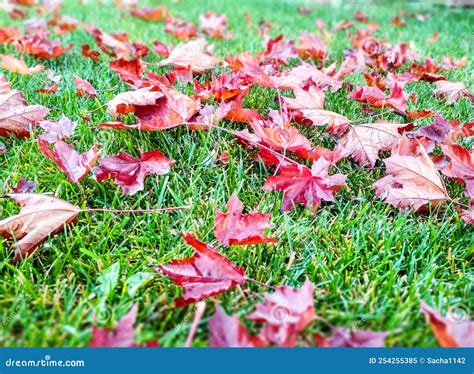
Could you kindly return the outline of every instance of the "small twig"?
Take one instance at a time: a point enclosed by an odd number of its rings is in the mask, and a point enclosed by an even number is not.
[[[196,304],[196,310],[194,318],[189,333],[185,342],[184,347],[191,347],[191,345],[197,329],[201,320],[203,315],[206,308],[206,303],[201,301]]]
[[[86,111],[87,114],[88,112],[88,114],[96,112],[103,108],[107,106],[107,104],[106,104],[99,106],[100,107],[94,109],[90,111]]]
[[[272,153],[273,154],[277,155],[277,157],[282,157],[289,162],[290,162],[296,165],[299,165],[299,163],[286,156],[284,156],[280,153],[262,144],[252,140],[244,136],[240,135],[239,136],[239,137],[260,148],[262,148]],[[235,132],[231,130],[212,124],[195,123],[185,122],[184,121],[183,125],[191,126],[195,126],[197,125],[202,126],[206,126],[208,127],[217,129],[232,135],[236,136]]]
[[[155,209],[112,209],[98,208],[86,209],[80,211],[82,212],[91,212],[114,213],[158,213],[168,211],[185,210],[189,210],[192,208],[189,206],[181,206],[177,207],[171,207]]]
[[[276,288],[273,286],[271,286],[256,280],[251,278],[245,278],[245,281],[251,282],[264,287],[269,288],[274,290]]]

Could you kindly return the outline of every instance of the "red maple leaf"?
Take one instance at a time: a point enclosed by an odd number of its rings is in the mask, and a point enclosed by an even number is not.
[[[366,103],[375,108],[390,107],[401,112],[405,112],[407,108],[406,95],[403,90],[402,86],[396,82],[389,96],[387,98],[385,95],[378,87],[362,86],[359,87],[354,91],[349,94],[350,97],[357,101]]]
[[[295,204],[302,203],[312,211],[320,205],[322,200],[329,201],[334,201],[333,195],[345,181],[345,176],[341,174],[337,174],[330,176],[328,174],[328,169],[331,163],[322,156],[314,162],[311,169],[302,165],[294,165],[282,167],[279,175],[270,177],[266,181],[263,187],[265,191],[273,190],[284,191],[284,196],[281,208],[284,212],[292,209]]]
[[[350,332],[343,328],[335,328],[330,337],[325,337],[316,333],[315,337],[316,343],[318,347],[329,348],[338,348],[349,347],[353,348],[358,347],[384,347],[384,341],[388,334],[387,332],[379,332],[366,330]]]
[[[271,215],[259,212],[245,215],[242,214],[243,209],[243,205],[235,192],[229,200],[227,204],[227,213],[219,211],[216,216],[214,226],[214,233],[218,241],[224,246],[235,245],[256,244],[270,242],[278,242],[278,239],[269,238],[264,235],[264,230],[270,227],[269,222]]]
[[[96,97],[98,93],[94,86],[89,82],[79,77],[74,78],[74,83],[76,87],[78,96],[86,96],[90,98],[94,98]]]
[[[276,287],[274,292],[270,294],[266,294],[264,302],[256,305],[256,310],[247,317],[248,319],[265,324],[261,333],[266,340],[281,346],[293,346],[296,342],[299,333],[311,323],[316,316],[314,308],[314,299],[313,295],[314,289],[314,285],[307,279],[300,289],[295,289],[288,286],[284,286]]]
[[[181,234],[186,243],[193,247],[195,253],[192,257],[180,260],[175,260],[165,265],[155,268],[156,270],[169,277],[177,284],[185,289],[183,296],[177,299],[175,303],[178,307],[199,301],[224,292],[238,285],[246,282],[243,268],[238,267],[225,257],[209,246],[199,240],[191,234]]]
[[[114,329],[109,329],[94,327],[93,326],[92,337],[88,347],[97,348],[113,348],[138,347],[142,346],[135,342],[135,334],[133,326],[135,325],[138,308],[136,303],[125,316],[120,319]],[[151,341],[145,344],[146,347],[158,347],[157,343],[155,341]]]
[[[208,324],[210,337],[209,338],[209,347],[231,347],[248,348],[263,347],[268,344],[259,336],[251,336],[244,325],[240,321],[238,316],[228,316],[221,306],[217,305],[215,313],[209,320]]]
[[[76,151],[72,145],[66,143],[61,140],[57,140],[53,143],[53,147],[51,150],[51,144],[41,136],[37,138],[39,146],[42,153],[56,164],[66,175],[69,180],[73,183],[79,184],[82,179],[89,173],[93,165],[101,154],[97,150],[97,145],[93,146],[88,152],[81,153]]]
[[[166,19],[165,24],[165,32],[169,33],[175,37],[182,40],[186,40],[197,35],[197,28],[190,22],[184,20],[179,17],[171,17],[171,16]]]
[[[123,194],[127,194],[132,195],[144,189],[144,183],[146,176],[150,173],[160,175],[167,174],[175,161],[167,157],[158,150],[142,153],[138,159],[124,152],[120,152],[117,156],[108,156],[99,160],[100,165],[92,170],[98,181],[103,181],[112,178],[122,189]]]
[[[474,322],[467,319],[460,318],[456,315],[449,315],[447,319],[438,311],[432,308],[422,301],[421,304],[421,310],[424,314],[428,323],[430,324],[435,335],[441,347],[474,347]]]

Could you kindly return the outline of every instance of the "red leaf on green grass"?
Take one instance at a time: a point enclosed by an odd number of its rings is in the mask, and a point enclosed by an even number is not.
[[[343,328],[337,328],[333,330],[331,337],[327,337],[317,334],[315,336],[316,343],[318,347],[327,348],[342,348],[344,347],[351,348],[364,347],[362,348],[379,347],[384,347],[385,342],[388,332],[379,332],[366,330],[350,332]]]
[[[434,120],[431,124],[427,126],[421,127],[414,132],[413,133],[414,136],[425,137],[436,142],[441,143],[446,140],[448,135],[451,130],[451,126],[448,120],[444,119],[438,112],[435,116]]]
[[[111,178],[121,187],[123,194],[127,194],[132,195],[144,189],[144,182],[147,175],[150,174],[163,175],[168,173],[175,161],[167,157],[158,150],[142,153],[138,159],[124,152],[120,152],[117,156],[109,156],[99,159],[99,165],[92,170],[98,182]]]
[[[158,8],[144,7],[140,9],[132,9],[130,10],[130,14],[135,17],[140,18],[147,21],[160,21],[164,19],[168,14],[168,10],[166,6],[167,5],[162,5],[162,6]]]
[[[60,40],[51,40],[47,39],[44,35],[37,33],[32,36],[25,36],[20,39],[16,42],[16,46],[19,53],[30,54],[41,60],[54,59],[62,56],[66,53],[72,48],[73,44],[70,44],[66,46],[62,45]]]
[[[134,81],[140,79],[143,72],[143,67],[140,59],[136,58],[132,60],[119,59],[110,62],[109,66],[111,70],[117,72],[121,80],[125,82],[133,84]]]
[[[211,11],[199,16],[200,25],[203,33],[208,35],[214,38],[222,39],[223,38],[228,39],[232,36],[231,33],[226,30],[228,21],[226,16],[221,14],[217,14]]]
[[[391,107],[401,112],[405,112],[407,108],[407,97],[403,90],[403,87],[397,83],[395,83],[389,96],[387,98],[385,95],[378,87],[360,86],[354,91],[349,94],[350,97],[357,101],[366,103],[375,108]]]
[[[116,118],[120,114],[134,113],[138,120],[138,125],[134,127],[143,130],[162,130],[178,126],[184,122],[188,121],[197,111],[197,103],[188,96],[176,91],[162,87],[152,86],[133,91],[125,92],[118,95],[107,104],[109,113]]]
[[[233,122],[244,123],[251,123],[255,121],[264,119],[264,117],[259,114],[257,110],[248,108],[242,108],[242,101],[231,101],[231,107],[224,118],[228,120]]]
[[[74,78],[74,83],[76,87],[78,96],[87,96],[90,98],[94,98],[96,97],[98,92],[97,91],[89,82],[79,77]]]
[[[280,286],[275,288],[275,292],[266,294],[264,302],[256,305],[256,310],[247,316],[248,319],[264,324],[261,334],[266,340],[277,345],[290,347],[295,345],[299,333],[307,327],[316,317],[313,294],[315,286],[307,279],[302,287],[297,289],[287,286]]]
[[[315,35],[309,35],[305,33],[299,36],[299,40],[300,44],[296,48],[300,57],[305,59],[324,60],[326,57],[327,52],[327,48],[319,37]]]
[[[421,304],[421,310],[424,314],[428,323],[429,323],[441,347],[474,347],[474,322],[469,320],[468,315],[463,315],[463,310],[460,315],[453,313],[445,317],[438,311],[432,308],[422,301]]]
[[[438,95],[443,98],[445,98],[448,104],[451,104],[458,100],[464,96],[471,96],[465,86],[462,82],[453,82],[445,80],[441,80],[436,82],[436,88],[437,89],[433,90],[433,94]]]
[[[83,56],[97,62],[98,61],[100,60],[100,54],[98,51],[91,49],[89,45],[82,45],[81,48],[81,52]]]
[[[88,152],[81,153],[76,151],[73,146],[57,139],[52,145],[52,150],[51,145],[46,139],[38,136],[38,142],[41,152],[58,166],[66,175],[70,182],[78,184],[90,171],[93,165],[97,160],[101,154],[97,151],[98,146],[94,145]]]
[[[210,318],[208,323],[209,329],[209,347],[219,348],[223,347],[250,348],[263,347],[268,344],[259,336],[251,336],[244,325],[241,322],[238,316],[228,316],[220,305],[216,305],[216,310],[214,315]]]
[[[193,247],[195,253],[192,257],[180,260],[175,260],[163,266],[156,267],[156,270],[169,277],[178,285],[184,288],[184,293],[182,297],[178,298],[175,302],[177,306],[182,306],[199,301],[206,298],[217,295],[245,282],[244,269],[236,266],[228,259],[209,246],[199,240],[191,234],[183,234],[182,236],[186,243]]]
[[[24,61],[14,57],[6,55],[0,55],[0,67],[13,73],[16,73],[24,75],[33,75],[38,73],[44,70],[46,68],[42,65],[38,65],[32,68],[29,68]]]
[[[71,120],[64,116],[58,121],[42,121],[37,125],[42,128],[46,132],[40,137],[50,143],[54,143],[59,140],[69,139],[73,135],[75,130],[77,126],[77,122],[72,122]]]
[[[289,119],[285,114],[281,115],[278,111],[270,110],[269,119],[265,120],[253,121],[250,125],[254,132],[253,134],[249,133],[248,130],[238,131],[235,134],[236,137],[245,141],[249,139],[252,141],[252,145],[260,144],[278,151],[302,152],[311,150],[311,144],[307,138],[304,135],[300,134],[297,128],[289,125]]]
[[[197,28],[190,22],[184,20],[179,17],[171,17],[171,16],[166,19],[165,28],[165,32],[169,33],[175,37],[182,40],[186,40],[197,35]]]
[[[92,334],[92,338],[89,344],[89,347],[98,348],[125,348],[138,347],[143,346],[135,343],[135,334],[133,326],[135,325],[138,308],[136,303],[125,316],[120,319],[114,329],[109,329],[93,327]],[[143,345],[147,347],[157,347],[158,345],[156,341],[151,341]]]
[[[328,170],[331,163],[323,157],[314,162],[311,169],[302,165],[294,165],[282,167],[278,176],[269,177],[262,188],[266,191],[273,190],[284,192],[283,202],[281,207],[282,211],[288,211],[292,209],[295,204],[302,203],[313,212],[320,204],[322,200],[329,201],[334,201],[334,193],[341,188],[345,181],[345,176],[341,174],[328,175]]]
[[[457,144],[442,144],[441,147],[445,156],[449,158],[451,162],[449,165],[442,169],[442,172],[449,177],[452,178],[460,179],[468,185],[467,188],[474,188],[474,152],[472,149],[471,151]]]
[[[205,39],[201,38],[180,44],[173,49],[168,57],[160,62],[160,66],[164,66],[170,64],[177,68],[189,68],[196,73],[201,73],[208,69],[212,69],[220,61],[206,50],[207,41]]]
[[[406,125],[388,122],[378,122],[380,123],[354,125],[350,126],[345,136],[339,142],[343,149],[343,153],[349,155],[361,165],[368,164],[368,168],[373,168],[376,162],[379,158],[379,151],[390,151],[393,147],[397,145],[400,136],[398,129]]]
[[[269,238],[264,235],[264,231],[270,227],[269,222],[271,215],[258,212],[245,215],[242,213],[243,209],[243,205],[235,192],[229,200],[227,204],[227,213],[219,211],[216,216],[214,224],[214,233],[217,240],[224,246],[235,245],[256,244],[270,242],[278,242],[278,239]]]
[[[0,91],[0,136],[8,137],[12,134],[18,137],[23,138],[29,137],[30,133],[30,129],[29,127],[44,119],[45,116],[49,113],[49,109],[39,105],[34,105],[28,106],[23,94],[19,91],[15,90],[6,90],[4,91]]]

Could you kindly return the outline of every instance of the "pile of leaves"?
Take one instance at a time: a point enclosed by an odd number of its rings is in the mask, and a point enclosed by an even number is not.
[[[474,125],[443,117],[429,108],[419,111],[408,110],[418,97],[405,91],[407,84],[419,81],[434,82],[433,94],[445,100],[447,105],[465,98],[472,101],[473,97],[462,82],[451,82],[443,76],[444,72],[464,66],[467,59],[455,60],[447,55],[438,61],[419,56],[406,44],[393,44],[374,36],[380,26],[360,12],[329,31],[322,22],[317,22],[318,34],[300,34],[295,40],[269,36],[271,25],[262,22],[258,29],[249,23],[264,39],[264,49],[255,55],[248,52],[217,58],[206,38],[232,38],[225,15],[208,12],[201,16],[199,27],[170,13],[166,7],[142,8],[127,2],[117,2],[120,11],[150,22],[162,22],[165,30],[181,42],[173,46],[157,41],[151,46],[132,40],[124,33],[111,34],[62,14],[60,1],[45,1],[35,7],[41,18],[25,22],[24,28],[0,28],[0,43],[13,46],[19,56],[0,55],[0,67],[12,73],[28,75],[45,74],[50,82],[39,93],[52,96],[60,87],[62,78],[44,66],[46,60],[61,58],[73,48],[54,36],[83,30],[95,39],[95,45],[81,45],[82,57],[96,61],[110,59],[109,67],[129,88],[105,104],[111,120],[97,125],[98,131],[163,131],[182,126],[194,131],[221,131],[233,136],[236,142],[273,173],[261,186],[264,191],[282,191],[281,210],[307,209],[314,215],[320,206],[334,201],[339,190],[345,186],[346,175],[336,172],[338,162],[349,158],[366,170],[382,166],[385,174],[372,186],[376,196],[397,209],[415,214],[453,203],[467,226],[474,224],[474,153],[463,145],[474,133]],[[147,174],[163,175],[173,171],[175,161],[157,149],[142,153],[136,158],[125,152],[104,156],[99,143],[82,153],[71,140],[77,124],[64,117],[56,121],[48,118],[49,109],[26,101],[22,92],[15,89],[4,75],[0,75],[0,137],[36,138],[42,154],[64,172],[70,182],[79,185],[84,178],[93,178],[98,182],[111,181],[119,186],[123,194],[132,195],[144,190]],[[260,326],[259,332],[253,336],[237,316],[228,316],[218,304],[209,322],[209,346],[261,347],[273,345],[289,347],[303,344],[324,347],[355,347],[382,346],[389,332],[351,331],[326,323],[330,331],[328,336],[317,335],[303,342],[301,332],[315,320],[325,321],[315,313],[313,295],[315,285],[307,280],[301,288],[261,285],[270,289],[246,318]],[[221,252],[224,247],[278,242],[268,232],[272,215],[261,212],[246,214],[242,203],[235,193],[229,199],[226,210],[217,213],[214,223],[214,233],[219,249],[202,242],[192,233],[181,234],[194,251],[194,256],[153,267],[164,282],[167,277],[184,290],[174,304],[178,307],[197,303],[196,324],[200,322],[205,306],[202,301],[249,282],[259,283],[245,276],[245,269],[236,266]],[[18,262],[33,254],[50,236],[58,234],[68,225],[76,224],[80,213],[87,211],[50,195],[34,193],[31,183],[23,181],[4,197],[14,199],[22,208],[18,214],[0,221],[0,235],[13,241],[14,261]],[[466,321],[462,327],[423,303],[421,307],[442,346],[473,346],[473,322]],[[91,346],[136,346],[133,328],[137,312],[135,305],[113,330],[94,328]],[[343,92],[346,99],[361,102],[368,121],[355,121],[325,107],[326,94]],[[244,100],[254,85],[274,89],[278,110],[270,110],[267,116],[244,106]],[[325,42],[332,34],[354,28],[357,23],[369,24],[346,34],[352,46],[339,63],[327,64],[330,54]],[[312,143],[300,130],[306,126],[320,129],[321,136],[331,137],[336,145],[331,149]],[[84,78],[76,76],[74,80],[78,96],[95,99],[98,91]],[[447,179],[463,185],[466,197],[452,198],[444,184]],[[13,2],[5,7],[12,18],[21,19],[27,14]],[[163,74],[157,74],[146,60],[149,55],[161,56],[159,66],[165,68]],[[345,79],[354,73],[362,73],[367,84],[356,87]],[[20,55],[30,55],[39,60],[37,66],[29,67]],[[380,120],[389,113],[397,117],[396,121]],[[391,22],[402,28],[404,21],[397,17]],[[229,154],[222,153],[219,159],[225,164]],[[233,123],[240,124],[242,130],[232,130]],[[189,337],[191,342],[196,328],[194,324]]]

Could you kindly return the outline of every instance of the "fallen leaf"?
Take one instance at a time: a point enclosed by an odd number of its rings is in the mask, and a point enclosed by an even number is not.
[[[8,137],[12,134],[20,138],[25,138],[30,136],[30,126],[32,126],[43,119],[49,113],[49,109],[39,105],[34,105],[28,106],[21,91],[13,90],[5,93],[0,93],[0,136]]]
[[[447,139],[448,135],[451,130],[451,126],[448,120],[444,119],[438,112],[435,116],[434,120],[431,124],[427,126],[421,127],[414,132],[413,133],[414,136],[425,137],[431,140],[435,141],[439,143],[443,143]]]
[[[281,211],[288,211],[292,209],[295,204],[302,203],[311,211],[313,211],[320,206],[322,200],[329,201],[334,201],[334,193],[341,188],[345,181],[345,176],[341,174],[328,175],[328,169],[331,163],[322,156],[314,162],[311,169],[301,165],[295,165],[282,167],[278,176],[269,177],[262,188],[266,191],[275,190],[284,192],[283,201],[281,207]]]
[[[144,130],[162,130],[178,126],[187,121],[197,112],[197,105],[195,101],[186,95],[173,90],[152,86],[133,91],[125,92],[118,95],[107,104],[109,113],[115,118],[119,114],[135,113],[139,122],[137,128]]]
[[[193,37],[197,35],[197,28],[190,22],[184,20],[179,17],[167,17],[165,24],[165,32],[169,33],[178,39],[182,40],[186,40]]]
[[[346,134],[339,142],[343,149],[343,153],[348,154],[362,166],[366,163],[369,168],[373,168],[376,162],[379,158],[379,151],[390,151],[398,142],[400,136],[398,129],[405,125],[388,122],[380,122],[371,124],[363,124],[351,126]]]
[[[397,83],[395,83],[389,96],[387,98],[385,95],[378,87],[373,87],[363,86],[359,87],[354,91],[349,94],[350,97],[357,101],[366,103],[375,108],[391,107],[401,112],[405,112],[407,108],[407,98],[402,86]]]
[[[445,80],[435,81],[436,88],[433,92],[433,94],[438,95],[443,98],[446,98],[447,104],[451,104],[460,99],[461,97],[470,95],[464,84],[461,82],[453,82]]]
[[[23,193],[19,194],[8,194],[4,196],[15,200],[21,207],[20,212],[16,215],[0,221],[0,234],[7,239],[12,239],[16,241],[13,247],[15,250],[14,262],[18,261],[30,255],[49,237],[59,233],[69,224],[73,222],[81,211],[78,207],[57,198],[51,196],[31,193]]]
[[[128,313],[120,319],[114,329],[109,329],[93,327],[92,334],[92,338],[89,344],[89,347],[96,348],[126,348],[141,347],[142,345],[137,344],[135,341],[135,334],[133,326],[135,325],[138,308],[138,304],[134,304]],[[157,347],[158,345],[155,341],[151,341],[143,345],[147,347]]]
[[[57,165],[61,171],[65,173],[69,181],[76,184],[80,184],[81,180],[88,174],[101,154],[97,151],[98,146],[96,145],[91,148],[88,152],[81,153],[76,151],[73,146],[57,139],[52,145],[52,150],[50,143],[45,139],[40,136],[38,140],[39,147],[42,153]]]
[[[216,305],[216,310],[213,316],[209,320],[208,324],[209,330],[209,347],[218,348],[226,347],[249,348],[263,347],[268,344],[259,336],[251,336],[243,324],[239,320],[238,316],[228,316],[220,305]]]
[[[183,296],[177,299],[175,304],[179,307],[211,297],[226,291],[238,285],[247,282],[244,273],[244,269],[236,266],[228,259],[206,244],[201,242],[191,234],[183,234],[182,236],[188,245],[192,246],[195,253],[192,257],[180,260],[175,260],[165,265],[154,268],[161,273],[169,277],[178,285],[184,288],[184,292]]]
[[[219,63],[219,59],[218,59],[206,51],[205,50],[207,43],[205,39],[201,38],[180,44],[172,50],[168,58],[160,62],[160,66],[164,66],[170,64],[178,68],[189,68],[196,73],[200,73],[213,68]]]
[[[96,97],[98,93],[96,89],[87,81],[79,77],[75,77],[74,82],[75,85],[77,90],[77,95],[80,96],[86,96],[90,98],[94,98]]]
[[[200,25],[203,33],[208,35],[214,38],[220,39],[224,38],[227,39],[231,38],[231,34],[226,30],[228,21],[226,15],[217,14],[213,12],[208,12],[199,16]]]
[[[341,348],[345,347],[350,348],[362,347],[363,348],[384,347],[385,341],[388,334],[387,332],[379,332],[366,330],[350,332],[343,328],[337,328],[333,330],[332,335],[328,338],[318,334],[315,337],[316,342],[318,347],[327,348]]]
[[[29,68],[24,61],[7,55],[0,55],[0,67],[9,71],[15,73],[26,75],[33,75],[38,73],[44,70],[46,68],[42,65],[38,65],[32,68]]]
[[[155,150],[149,152],[141,153],[138,159],[124,152],[120,152],[117,156],[109,156],[99,159],[99,166],[94,168],[93,172],[96,178],[100,182],[111,178],[122,188],[122,193],[132,195],[144,189],[144,182],[147,175],[150,174],[163,175],[168,173],[175,161],[168,158],[159,151]]]
[[[70,120],[64,116],[58,121],[43,121],[39,122],[38,126],[42,128],[46,132],[40,137],[50,143],[54,143],[59,140],[69,139],[73,135],[75,130],[77,126],[77,123]]]
[[[253,213],[245,215],[242,214],[243,209],[243,205],[235,192],[229,200],[227,204],[227,213],[219,211],[216,216],[214,224],[214,233],[216,238],[223,246],[234,245],[256,244],[270,242],[278,242],[278,239],[269,238],[264,235],[264,231],[270,227],[269,222],[271,215],[262,213]]]
[[[256,305],[256,310],[247,316],[248,319],[264,324],[261,334],[267,341],[282,346],[290,347],[295,345],[299,333],[305,329],[316,317],[313,294],[315,286],[307,279],[301,288],[295,289],[288,286],[283,286],[275,287],[275,292],[266,294],[262,303]]]
[[[382,178],[374,184],[376,191],[376,196],[382,198],[388,203],[401,210],[405,210],[411,207],[414,211],[418,211],[430,206],[435,206],[445,201],[450,199],[445,186],[434,164],[421,143],[415,143],[417,146],[418,154],[414,155],[408,154],[403,150],[407,145],[408,139],[402,137],[399,144],[398,148],[393,150],[391,157],[384,160],[386,170],[388,175]]]
[[[148,21],[160,21],[164,19],[165,19],[168,14],[168,10],[165,4],[164,3],[161,7],[157,8],[144,7],[140,9],[132,9],[130,10],[130,14],[135,17]]]
[[[446,318],[439,312],[432,308],[422,301],[420,307],[426,318],[426,320],[430,325],[441,347],[447,348],[452,347],[474,347],[474,322],[469,320],[467,316],[462,316],[450,315]]]

